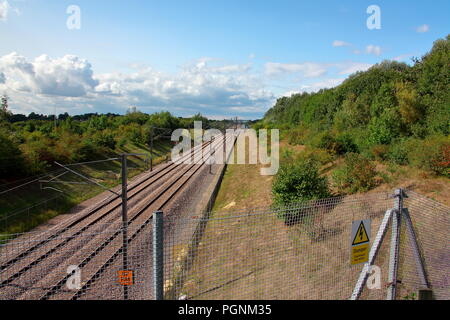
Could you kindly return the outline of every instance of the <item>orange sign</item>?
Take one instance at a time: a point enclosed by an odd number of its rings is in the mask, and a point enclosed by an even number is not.
[[[133,285],[133,271],[127,270],[120,270],[122,271],[118,271],[119,278],[119,282],[121,285],[128,286]]]

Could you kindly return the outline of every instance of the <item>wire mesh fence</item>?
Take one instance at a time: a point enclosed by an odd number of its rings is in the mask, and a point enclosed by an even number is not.
[[[184,226],[165,242],[166,271],[165,292],[167,299],[350,299],[364,264],[351,265],[351,233],[352,221],[371,219],[371,246],[388,212],[398,200],[387,194],[378,193],[313,201],[281,208],[264,208],[246,212],[215,212],[182,221],[164,221],[168,225],[177,224]],[[396,299],[418,299],[418,290],[432,288],[435,299],[448,299],[450,291],[449,279],[450,255],[448,248],[450,227],[449,222],[450,208],[413,192],[408,192],[409,196],[403,203],[412,218],[413,234],[409,235],[406,225],[407,221],[402,222],[398,260],[397,290]],[[386,299],[389,284],[391,223],[384,233],[384,239],[377,250],[369,276],[360,294],[359,299]],[[426,280],[421,279],[418,269],[418,259],[423,262]],[[408,237],[415,236],[419,249],[417,253]]]
[[[309,202],[276,209],[262,208],[243,213],[213,213],[209,216],[192,218],[182,222],[174,222],[184,226],[184,231],[176,232],[165,244],[166,266],[166,298],[173,299],[325,299],[348,299],[350,295],[362,266],[350,266],[350,242],[351,222],[355,220],[372,219],[372,229],[377,229],[385,213],[392,205],[392,201],[387,194],[376,194],[357,197],[335,198]],[[383,294],[375,291],[366,298],[382,298]],[[189,224],[197,225],[194,234],[190,235],[192,228],[187,228]]]
[[[147,219],[144,223],[123,229],[120,222],[98,225],[83,232],[72,229],[59,230],[57,236],[53,231],[35,234],[31,233],[16,235],[9,241],[0,246],[0,300],[10,299],[25,300],[86,300],[109,299],[113,300],[130,299],[152,299],[151,279],[152,269],[151,259],[152,255],[151,237],[152,219]],[[123,236],[126,229],[126,237]]]
[[[399,278],[402,282],[398,284],[400,289],[399,298],[417,299],[417,290],[424,287],[423,281],[420,276],[416,263],[416,259],[421,258],[424,264],[425,280],[432,289],[433,293],[435,299],[444,300],[450,299],[450,239],[449,235],[450,231],[450,209],[442,204],[412,191],[407,191],[407,197],[404,201],[404,207],[408,209],[414,229],[414,235],[410,235],[406,227],[407,219],[402,219],[402,229],[400,243],[400,249]],[[420,257],[416,256],[411,243],[412,238],[416,238],[420,255]]]
[[[350,299],[365,264],[351,265],[351,243],[352,221],[371,219],[370,246],[398,200],[385,192],[332,198],[275,208],[261,208],[239,212],[207,212],[199,214],[188,214],[181,218],[164,211],[161,221],[161,240],[155,240],[157,225],[154,214],[147,212],[129,223],[128,228],[123,228],[119,216],[113,222],[62,228],[58,226],[46,231],[12,235],[0,245],[0,299],[155,299],[160,287],[163,299]],[[432,288],[435,299],[450,299],[450,287],[448,273],[450,268],[449,239],[449,208],[409,190],[403,206],[409,212],[418,250],[414,250],[406,216],[401,220],[396,299],[417,299],[418,289]],[[375,257],[370,275],[359,296],[360,299],[386,299],[389,281],[392,223],[389,223]],[[163,260],[154,260],[159,247],[163,253]],[[422,261],[425,272],[425,280],[419,269],[418,259]]]
[[[13,234],[27,232],[57,216],[62,213],[71,213],[81,210],[84,205],[83,201],[90,200],[98,203],[111,193],[104,194],[105,189],[100,186],[118,190],[116,186],[121,183],[121,167],[120,160],[113,158],[97,161],[93,161],[67,165],[67,168],[75,172],[71,172],[63,168],[42,175],[28,181],[20,181],[16,183],[5,184],[0,186],[0,240]],[[141,176],[149,166],[147,157],[129,156],[128,161],[128,177]]]

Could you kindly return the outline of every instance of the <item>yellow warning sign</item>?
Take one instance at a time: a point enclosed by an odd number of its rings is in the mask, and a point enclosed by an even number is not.
[[[367,262],[369,257],[369,242],[365,244],[354,246],[352,247],[351,262],[352,265],[356,265],[358,264]]]
[[[368,262],[369,256],[369,250],[371,230],[371,219],[365,220],[357,220],[352,222],[352,229],[350,241],[351,241],[351,264],[355,265]]]
[[[352,242],[352,245],[357,245],[365,243],[370,241],[366,230],[364,225],[363,221],[361,221],[357,231]]]

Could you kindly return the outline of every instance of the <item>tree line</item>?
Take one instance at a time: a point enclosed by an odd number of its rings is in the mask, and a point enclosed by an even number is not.
[[[9,109],[7,96],[3,96],[1,100],[0,117],[0,181],[7,181],[43,173],[53,168],[54,161],[69,163],[103,159],[111,154],[115,154],[130,144],[147,148],[152,136],[160,136],[162,131],[154,128],[166,128],[167,132],[179,128],[193,128],[193,121],[202,121],[204,128],[213,125],[217,125],[216,121],[211,121],[199,114],[189,118],[183,118],[177,117],[166,111],[149,114],[141,112],[134,108],[128,111],[125,115],[88,113],[81,115],[71,116],[66,113],[59,115],[56,120],[54,115],[40,115],[32,112],[27,116],[20,114],[13,114]]]
[[[387,161],[400,165],[410,165],[425,169],[439,175],[449,176],[450,154],[450,142],[449,138],[450,118],[450,34],[444,39],[436,40],[431,50],[421,58],[414,58],[412,65],[395,61],[384,61],[373,66],[365,72],[358,72],[350,76],[341,84],[334,88],[321,90],[315,93],[302,93],[278,99],[276,103],[255,126],[260,127],[270,127],[284,129],[291,143],[307,145],[317,149],[326,150],[335,155],[358,154],[364,159]]]

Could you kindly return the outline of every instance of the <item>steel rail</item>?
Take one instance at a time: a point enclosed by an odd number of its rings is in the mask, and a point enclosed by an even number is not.
[[[0,288],[11,284],[11,282],[20,277],[24,273],[46,259],[50,254],[54,253],[59,249],[66,245],[78,235],[80,235],[90,227],[96,224],[111,212],[118,208],[121,202],[117,201],[116,205],[74,234],[69,237],[64,239],[57,245],[52,248],[47,249],[39,258],[35,259],[30,263],[3,281],[0,285]],[[140,183],[135,184],[133,188],[144,186],[129,197],[131,198],[140,193],[158,180],[154,180],[155,177],[160,173],[164,172],[165,169],[170,169],[158,178],[165,176],[180,165],[176,165],[170,164],[157,171],[153,171],[153,176],[152,174],[148,180],[143,179]],[[199,146],[195,153],[203,151],[207,147],[209,143],[205,143],[203,146]],[[192,168],[195,164],[178,175],[181,177]],[[56,237],[52,237],[41,242],[41,246]],[[58,233],[61,234],[71,229],[69,229],[63,229]],[[178,178],[174,180],[174,184],[179,178],[177,174],[173,176]],[[80,219],[71,224],[71,226],[81,221]],[[15,261],[10,261],[9,265],[17,261],[18,259],[13,260]],[[23,254],[18,257],[23,259],[24,255]],[[185,158],[191,157],[190,153]],[[160,196],[164,195],[160,192]],[[102,208],[106,208],[105,204]],[[153,178],[154,181],[149,181]],[[170,186],[165,189],[166,191]],[[173,177],[169,178],[173,180]]]
[[[107,206],[115,202],[114,207],[107,211],[74,235],[75,236],[85,231],[89,227],[97,223],[107,215],[119,207],[121,203],[120,197],[116,195],[107,199],[106,203],[101,203],[90,210],[84,215],[72,221],[68,226],[61,228],[54,234],[48,238],[38,242],[30,248],[21,253],[17,256],[0,265],[0,272],[27,256],[32,252],[35,252],[38,248],[55,239],[75,226]],[[176,168],[180,166],[180,164],[171,163],[151,172],[147,177],[146,177],[129,187],[128,191],[132,191],[135,189],[144,185],[141,189],[134,193],[130,193],[128,199],[130,200],[157,181],[157,179],[149,183],[150,180],[165,170],[170,169],[158,178],[159,179],[171,172]],[[209,143],[209,141],[203,145],[198,147],[195,153],[203,151]],[[0,283],[0,289],[6,282],[10,283],[6,279]],[[183,158],[188,159],[190,154],[183,156]]]
[[[160,208],[167,204],[180,189],[202,168],[203,168],[205,163],[204,162],[200,164],[191,164],[188,169],[181,174],[182,179],[171,179],[172,181],[160,191],[156,197],[149,197],[147,202],[137,210],[128,222],[127,226],[130,227],[130,225],[138,222],[138,218],[154,203],[162,198],[163,203],[157,208]],[[123,249],[123,245],[121,245],[119,249],[115,251],[115,253],[109,257],[85,284],[72,298],[81,296],[88,286],[93,283],[100,274],[104,272],[111,262],[113,261],[119,256]],[[92,251],[90,255],[83,260],[78,266],[81,268],[85,266],[104,249],[121,234],[122,229],[112,228],[111,229],[116,230],[113,235],[103,242]],[[70,273],[51,287],[52,288],[39,298],[45,300],[56,294],[67,281],[71,275]],[[139,232],[142,231],[150,222],[153,216],[149,216],[143,223],[140,223],[138,230],[134,232],[128,240],[128,243],[135,239]],[[166,192],[170,190],[170,189],[175,186],[175,190],[167,195]],[[194,168],[195,169],[187,175],[186,174]],[[218,141],[217,146],[222,142]]]

